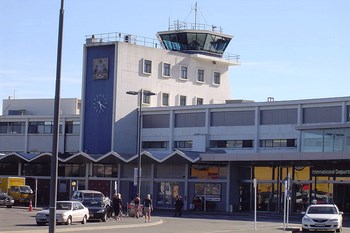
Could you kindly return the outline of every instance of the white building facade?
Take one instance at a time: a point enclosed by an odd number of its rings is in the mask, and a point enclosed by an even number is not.
[[[345,212],[350,212],[350,172],[349,168],[350,150],[350,97],[286,101],[253,102],[249,101],[230,101],[230,90],[228,76],[228,68],[239,64],[239,56],[225,57],[224,52],[232,37],[219,32],[195,28],[190,30],[178,28],[157,34],[160,42],[121,33],[105,34],[89,36],[84,47],[84,60],[82,100],[70,99],[62,101],[61,126],[59,144],[59,178],[58,199],[67,199],[71,194],[73,180],[79,189],[97,189],[111,197],[115,191],[121,192],[125,200],[131,200],[136,191],[134,171],[138,164],[137,138],[140,127],[142,147],[141,197],[150,192],[156,208],[173,208],[175,195],[182,195],[185,201],[185,208],[197,211],[253,211],[252,181],[256,178],[258,185],[258,211],[281,212],[286,195],[291,196],[291,212],[302,212],[313,198],[320,202],[334,202]],[[29,184],[43,190],[49,186],[49,168],[52,136],[53,100],[4,100],[3,114],[0,118],[0,176],[17,175],[26,177]],[[48,194],[38,191],[38,203],[48,203]],[[286,194],[284,181],[289,177],[290,186]]]

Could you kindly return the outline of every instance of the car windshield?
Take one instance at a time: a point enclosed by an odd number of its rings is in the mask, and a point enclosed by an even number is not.
[[[97,199],[85,199],[83,202],[83,204],[86,206],[88,206],[92,207],[90,206],[103,207],[104,205],[104,204],[102,200],[101,198],[101,200]]]
[[[335,207],[321,207],[313,206],[315,207],[310,207],[308,211],[308,214],[337,214],[337,211]]]
[[[56,208],[58,210],[71,210],[72,204],[67,202],[68,203],[57,203]]]
[[[19,188],[21,193],[31,193],[31,188],[27,186],[20,186]]]
[[[101,199],[101,200],[103,199],[103,195],[99,193],[85,193],[84,195],[84,199]]]

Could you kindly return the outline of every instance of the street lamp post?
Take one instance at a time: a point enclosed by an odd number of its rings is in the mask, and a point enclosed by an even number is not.
[[[61,0],[61,4],[59,18],[58,42],[57,51],[56,77],[55,95],[54,108],[54,120],[53,131],[52,148],[51,167],[50,196],[49,219],[50,219],[49,224],[49,233],[54,233],[56,230],[56,213],[57,191],[57,177],[58,155],[58,149],[59,129],[60,113],[59,115],[60,103],[60,97],[61,75],[61,68],[62,52],[63,30],[64,8],[64,0]]]
[[[138,103],[138,107],[137,126],[137,145],[136,149],[138,157],[138,161],[137,166],[138,164],[137,173],[137,192],[140,196],[141,192],[141,160],[142,140],[141,134],[142,122],[142,110],[143,96],[151,96],[156,94],[152,92],[140,89],[139,91],[127,91],[126,94],[133,95],[138,95],[139,98]]]

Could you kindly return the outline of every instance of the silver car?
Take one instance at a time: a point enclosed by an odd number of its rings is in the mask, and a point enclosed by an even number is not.
[[[10,196],[5,193],[0,193],[0,205],[3,205],[8,207],[6,208],[11,208],[14,204],[14,199]]]
[[[85,225],[89,217],[89,210],[83,204],[78,201],[58,201],[56,207],[56,223],[59,224],[64,224],[69,225],[73,222],[80,222]],[[44,225],[50,221],[49,210],[50,209],[44,209],[46,210],[39,211],[36,215],[36,221],[37,225]]]
[[[317,204],[309,206],[306,212],[302,212],[304,215],[302,219],[302,229],[304,233],[311,230],[316,231],[335,231],[340,232],[342,229],[342,221],[343,219],[342,214],[344,213],[339,211],[337,206],[333,204]]]

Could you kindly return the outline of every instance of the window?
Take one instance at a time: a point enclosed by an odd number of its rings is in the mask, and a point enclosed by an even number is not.
[[[220,85],[220,73],[218,72],[214,72],[213,79],[213,84],[216,85]]]
[[[170,115],[168,114],[151,114],[149,115],[143,115],[142,120],[142,127],[145,128],[169,128],[170,126]]]
[[[143,73],[147,74],[151,74],[152,72],[152,62],[153,61],[149,60],[144,59],[143,66]]]
[[[204,102],[203,98],[198,98],[197,96],[196,100],[196,104],[199,105],[203,105],[203,100]]]
[[[296,147],[296,139],[263,139],[265,140],[260,140],[260,147],[272,147],[276,148],[277,147],[281,148],[286,147]]]
[[[148,142],[143,142],[142,144],[142,148],[147,149],[151,149],[151,148],[155,149],[159,149],[168,148],[168,143],[169,145],[168,141],[146,141]]]
[[[255,123],[255,112],[253,111],[222,111],[218,112],[211,112],[210,121],[211,119],[211,126],[245,126],[254,125]]]
[[[92,172],[92,176],[95,177],[117,177],[118,175],[118,169],[117,165],[103,164],[93,164]]]
[[[260,124],[263,125],[268,125],[287,124],[296,124],[297,122],[297,109],[274,109],[272,110],[260,110]]]
[[[80,122],[70,121],[66,121],[66,125],[65,132],[67,134],[79,133],[80,131]]]
[[[70,177],[84,177],[85,175],[86,169],[86,165],[84,164],[59,164],[58,167],[58,174],[59,176]]]
[[[41,121],[43,122],[29,122],[28,134],[29,133],[35,133],[44,134],[48,134],[52,133],[53,122],[47,122]]]
[[[150,104],[151,100],[150,102],[151,98],[151,95],[148,94],[148,92],[143,92],[143,104]]]
[[[213,148],[253,148],[253,140],[211,140],[210,143],[210,147]]]
[[[186,96],[182,96],[181,94],[179,104],[181,106],[186,106]]]
[[[33,121],[35,122],[29,122],[28,133],[33,134],[52,134],[53,132],[53,127],[54,125],[52,121],[37,121],[39,122]],[[62,131],[62,123],[60,123],[59,128],[59,133],[63,132]]]
[[[196,112],[192,113],[176,113],[175,116],[175,120],[174,124],[175,128],[184,127],[204,127],[205,125],[205,112]]]
[[[165,106],[169,106],[169,94],[167,93],[162,93],[162,105]]]
[[[227,171],[227,166],[226,162],[221,164],[194,164],[190,165],[190,178],[205,179],[227,179],[228,169]],[[220,192],[220,189],[215,191],[216,192]],[[208,190],[207,189],[207,194],[209,194]]]
[[[25,122],[0,122],[0,133],[5,134],[20,134],[25,132]]]
[[[163,63],[163,67],[162,74],[163,77],[170,77],[170,64],[168,63]]]
[[[192,148],[192,141],[174,141],[174,148]]]
[[[197,76],[197,82],[204,83],[204,70],[202,69],[198,69]]]
[[[313,107],[303,108],[303,123],[307,124],[318,123],[330,123],[341,122],[342,116],[342,107],[340,106],[331,106],[329,107]]]
[[[180,79],[183,80],[187,80],[188,78],[188,67],[186,66],[181,66],[180,69]]]

